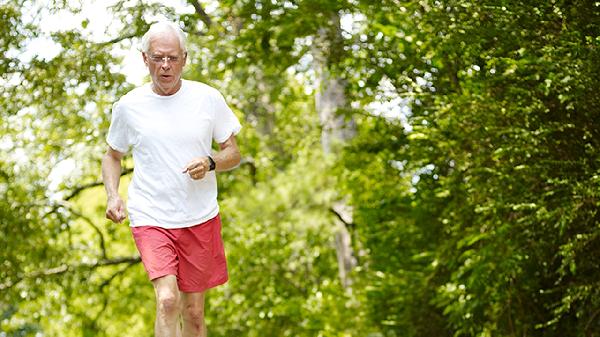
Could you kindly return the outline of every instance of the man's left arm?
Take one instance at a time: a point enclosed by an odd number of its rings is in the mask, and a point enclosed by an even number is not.
[[[241,160],[241,155],[238,147],[236,142],[235,135],[232,134],[225,142],[219,144],[220,148],[220,151],[214,154],[212,157],[216,164],[215,171],[224,171],[232,169],[238,166]]]
[[[212,154],[211,157],[215,163],[215,171],[226,171],[236,167],[241,162],[241,156],[233,133],[227,140],[219,144],[221,150]],[[187,164],[182,173],[188,173],[191,178],[195,180],[202,179],[209,170],[210,166],[210,161],[208,157],[200,157],[194,159]]]

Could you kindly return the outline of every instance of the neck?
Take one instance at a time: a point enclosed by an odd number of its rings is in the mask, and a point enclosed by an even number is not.
[[[181,87],[182,85],[182,81],[180,78],[179,80],[175,86],[167,91],[160,90],[162,89],[154,83],[153,82],[151,87],[153,91],[154,92],[159,95],[163,96],[167,96],[175,94]]]

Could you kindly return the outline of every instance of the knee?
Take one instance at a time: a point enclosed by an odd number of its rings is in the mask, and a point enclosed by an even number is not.
[[[188,305],[183,308],[183,312],[182,314],[184,319],[192,322],[196,322],[200,325],[202,324],[204,317],[204,309],[202,306],[192,305]]]
[[[173,316],[179,314],[180,310],[180,305],[179,298],[178,294],[171,292],[166,292],[158,295],[157,300],[158,311],[161,315],[166,316]]]

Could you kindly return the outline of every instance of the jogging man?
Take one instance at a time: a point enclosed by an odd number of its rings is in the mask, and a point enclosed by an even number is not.
[[[144,266],[155,289],[156,305],[155,337],[206,336],[204,320],[204,295],[206,290],[228,281],[227,267],[222,239],[217,192],[216,172],[231,169],[240,163],[240,155],[235,136],[242,127],[218,90],[203,83],[185,80],[180,77],[187,58],[186,38],[179,26],[168,22],[153,24],[142,39],[142,56],[152,81],[129,92],[113,105],[111,123],[107,137],[108,149],[102,160],[102,174],[107,196],[106,218],[119,223],[129,215],[131,230]],[[134,162],[134,173],[128,192],[127,212],[118,191],[122,158],[131,148]],[[211,151],[213,142],[217,142],[220,151]]]

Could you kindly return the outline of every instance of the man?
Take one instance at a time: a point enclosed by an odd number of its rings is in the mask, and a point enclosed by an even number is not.
[[[151,26],[142,39],[142,56],[151,77],[151,83],[138,87],[122,97],[113,107],[112,120],[107,137],[108,149],[102,160],[102,174],[107,196],[106,218],[121,223],[127,216],[124,203],[118,193],[122,158],[131,146],[135,168],[128,193],[128,211],[132,233],[144,266],[155,289],[156,305],[155,337],[206,336],[204,321],[204,294],[206,290],[228,281],[227,269],[221,234],[215,171],[229,170],[240,163],[240,154],[234,137],[242,127],[219,92],[205,84],[182,79],[181,75],[187,56],[185,35],[177,25],[170,23],[158,23]],[[214,153],[210,152],[213,140],[219,144],[220,150]]]

